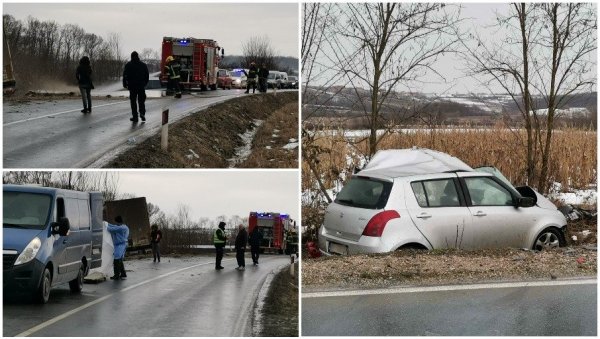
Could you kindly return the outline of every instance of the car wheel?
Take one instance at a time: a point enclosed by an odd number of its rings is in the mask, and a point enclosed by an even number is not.
[[[540,251],[564,246],[565,242],[563,238],[561,233],[555,228],[549,228],[542,231],[537,237],[535,241],[533,246],[533,250]]]
[[[69,282],[69,286],[71,291],[76,293],[80,293],[82,291],[84,280],[83,282],[84,274],[84,270],[82,265],[79,269],[78,276],[74,279],[70,281]]]
[[[43,275],[38,288],[34,296],[35,300],[40,303],[44,304],[48,302],[51,288],[52,278],[51,273],[48,267],[46,267],[43,272]]]

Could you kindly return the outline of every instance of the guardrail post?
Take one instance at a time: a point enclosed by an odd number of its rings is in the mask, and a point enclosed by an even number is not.
[[[162,120],[161,141],[161,148],[163,151],[167,151],[168,147],[168,121],[169,109],[164,109],[163,107],[162,116]]]

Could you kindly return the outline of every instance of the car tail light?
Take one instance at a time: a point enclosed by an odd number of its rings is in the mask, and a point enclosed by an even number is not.
[[[377,237],[381,237],[382,234],[387,223],[391,220],[397,218],[401,218],[398,212],[394,210],[390,210],[388,211],[384,211],[377,214],[370,219],[365,228],[362,235],[366,236]]]

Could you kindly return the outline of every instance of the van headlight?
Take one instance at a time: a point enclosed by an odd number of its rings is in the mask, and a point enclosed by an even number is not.
[[[27,263],[35,258],[38,252],[41,247],[41,240],[37,237],[31,241],[21,253],[16,260],[14,264],[14,265],[18,265]]]

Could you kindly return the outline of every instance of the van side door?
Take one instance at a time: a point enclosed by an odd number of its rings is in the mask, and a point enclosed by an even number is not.
[[[68,281],[74,278],[73,273],[76,276],[81,261],[80,252],[81,254],[80,233],[80,224],[81,226],[78,198],[69,196],[65,198],[65,211],[70,223],[70,229],[69,233],[65,238],[66,246],[67,244],[65,259],[59,266],[59,274],[63,274],[68,275],[64,278]]]
[[[58,234],[52,234],[49,230],[49,235],[53,240],[53,246],[51,252],[51,257],[48,259],[52,262],[54,270],[53,275],[53,285],[65,282],[64,274],[60,274],[65,270],[60,268],[66,262],[66,250],[68,246],[68,239],[69,235],[65,236],[62,236]],[[64,217],[67,217],[66,213],[65,200],[64,196],[58,195],[55,202],[55,209],[54,213],[55,219],[52,221],[57,221]]]

